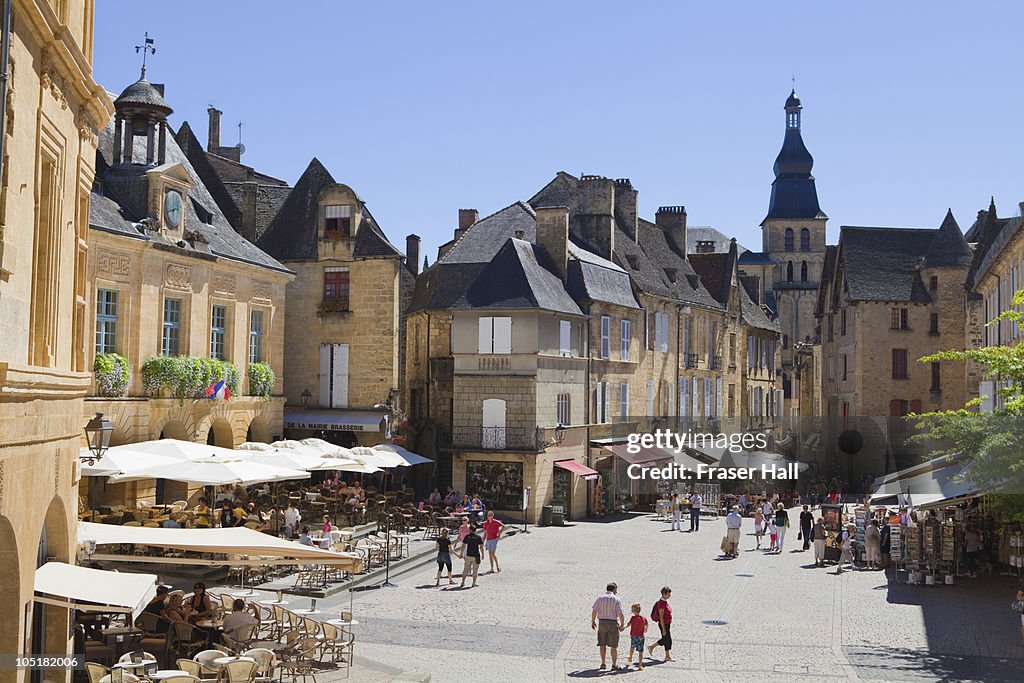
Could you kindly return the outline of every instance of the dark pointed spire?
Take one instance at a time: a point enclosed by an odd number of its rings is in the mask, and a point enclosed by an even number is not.
[[[923,263],[923,268],[950,267],[969,267],[974,256],[950,209],[949,208],[945,217],[934,237],[925,255]]]
[[[990,205],[987,212],[986,221],[990,223],[997,220],[997,215],[996,208],[994,200],[994,195],[992,195],[990,201]]]
[[[777,218],[790,218],[803,219],[828,217],[820,210],[813,177],[811,173],[813,165],[813,158],[804,144],[801,134],[801,115],[802,105],[794,89],[785,102],[786,124],[784,141],[773,168],[776,178],[773,183],[770,204],[766,219]]]
[[[427,270],[428,266],[429,268],[428,258],[426,254],[424,255],[423,266],[423,271]]]

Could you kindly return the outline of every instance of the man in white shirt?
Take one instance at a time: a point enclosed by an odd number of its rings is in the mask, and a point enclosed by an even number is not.
[[[734,506],[726,518],[727,534],[727,549],[725,553],[727,557],[738,557],[738,547],[740,540],[742,521],[738,506]]]
[[[606,649],[611,647],[611,665],[613,671],[617,669],[617,650],[619,642],[619,634],[624,629],[625,621],[621,600],[617,595],[617,583],[609,583],[606,587],[606,592],[597,598],[592,607],[592,629],[597,630],[599,651],[601,659],[600,670],[606,669]]]
[[[294,538],[298,529],[298,525],[301,520],[301,515],[299,511],[295,506],[294,502],[290,502],[284,513],[284,517],[286,534],[288,538]]]
[[[699,531],[699,526],[702,498],[695,490],[689,495],[690,505],[690,531],[692,532]]]
[[[774,508],[768,498],[763,498],[761,506],[762,514],[765,519],[766,523],[768,519],[774,515]]]

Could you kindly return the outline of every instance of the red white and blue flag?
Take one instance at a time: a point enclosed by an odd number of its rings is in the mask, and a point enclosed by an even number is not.
[[[224,380],[211,384],[205,391],[206,397],[212,399],[229,399],[231,396],[231,392]]]

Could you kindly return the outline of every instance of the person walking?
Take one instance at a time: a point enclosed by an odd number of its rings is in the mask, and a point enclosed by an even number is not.
[[[435,579],[435,587],[440,585],[440,581],[442,574],[442,570],[446,568],[448,576],[448,585],[454,585],[452,574],[451,541],[449,537],[449,532],[447,528],[442,528],[439,535],[436,539],[435,543],[438,551],[436,560],[438,565],[438,570]]]
[[[781,501],[777,505],[775,516],[775,525],[777,529],[777,537],[778,539],[776,553],[782,553],[786,531],[790,525],[788,513]]]
[[[668,508],[671,519],[671,531],[681,531],[680,512],[680,505],[677,493],[672,493],[670,499]]]
[[[472,532],[472,528],[468,517],[463,517],[459,528],[455,545],[460,548],[459,553],[459,559],[464,559],[464,552],[462,548],[462,543],[468,533]]]
[[[881,560],[881,536],[875,520],[868,520],[865,527],[865,536],[864,538],[867,569],[871,570],[880,568]]]
[[[606,653],[610,647],[611,653],[611,662],[612,670],[617,670],[617,650],[619,642],[619,635],[625,626],[625,619],[621,602],[617,595],[617,584],[613,582],[606,585],[606,592],[597,598],[592,606],[591,625],[592,629],[597,631],[597,642],[599,649],[601,662],[600,669],[606,670]]]
[[[635,650],[638,657],[637,665],[639,670],[644,670],[644,651],[645,635],[648,629],[649,621],[641,614],[642,608],[640,603],[636,603],[631,606],[632,614],[628,622],[630,630],[630,646],[627,662],[632,663],[632,658]]]
[[[774,507],[768,498],[764,496],[761,503],[761,510],[765,520],[769,520],[774,514]]]
[[[825,554],[826,532],[823,518],[819,517],[812,527],[811,533],[814,549],[815,567],[825,567]]]
[[[490,573],[500,572],[501,569],[496,556],[496,550],[501,533],[505,525],[494,517],[493,511],[488,511],[486,520],[483,525],[485,536],[485,545],[488,555],[490,567]]]
[[[671,654],[672,642],[671,633],[672,611],[668,601],[671,596],[671,589],[666,586],[661,589],[661,597],[655,604],[652,609],[651,618],[659,624],[661,637],[658,641],[648,647],[648,654],[653,657],[653,651],[656,647],[661,646],[665,648],[665,661],[673,661]]]
[[[1024,643],[1024,584],[1018,587],[1016,595],[1016,607],[1021,616],[1021,638]]]
[[[891,554],[891,532],[890,525],[883,518],[880,534],[880,551],[882,562],[882,566],[885,570],[889,567]]]
[[[699,531],[699,527],[702,499],[698,492],[695,490],[690,493],[689,499],[690,503],[690,531],[693,532]]]
[[[809,505],[804,505],[800,517],[800,534],[803,541],[803,550],[805,551],[809,549],[811,541],[811,531],[813,524],[813,516],[809,509]]]
[[[979,553],[981,549],[981,538],[976,528],[972,524],[966,528],[964,537],[966,561],[970,577],[976,577],[977,559]]]
[[[853,538],[855,531],[855,525],[851,523],[847,527],[842,533],[840,544],[841,553],[837,574],[843,573],[843,566],[847,564],[851,565],[851,570],[854,568],[853,563],[852,546]]]
[[[727,544],[726,557],[738,557],[738,547],[741,535],[742,518],[739,511],[739,506],[734,506],[726,518],[727,534]]]
[[[754,532],[756,540],[756,549],[760,549],[760,545],[764,532],[764,517],[759,506],[756,506],[754,514]]]
[[[465,587],[466,578],[472,573],[472,583],[471,587],[476,587],[479,567],[481,560],[481,548],[483,545],[483,540],[471,528],[462,541],[462,545],[464,557],[464,565],[460,587]]]

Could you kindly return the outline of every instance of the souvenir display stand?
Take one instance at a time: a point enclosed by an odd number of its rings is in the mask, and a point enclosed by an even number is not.
[[[832,562],[838,562],[841,556],[840,541],[843,521],[842,506],[825,504],[821,506],[821,514],[826,533],[825,561]]]

